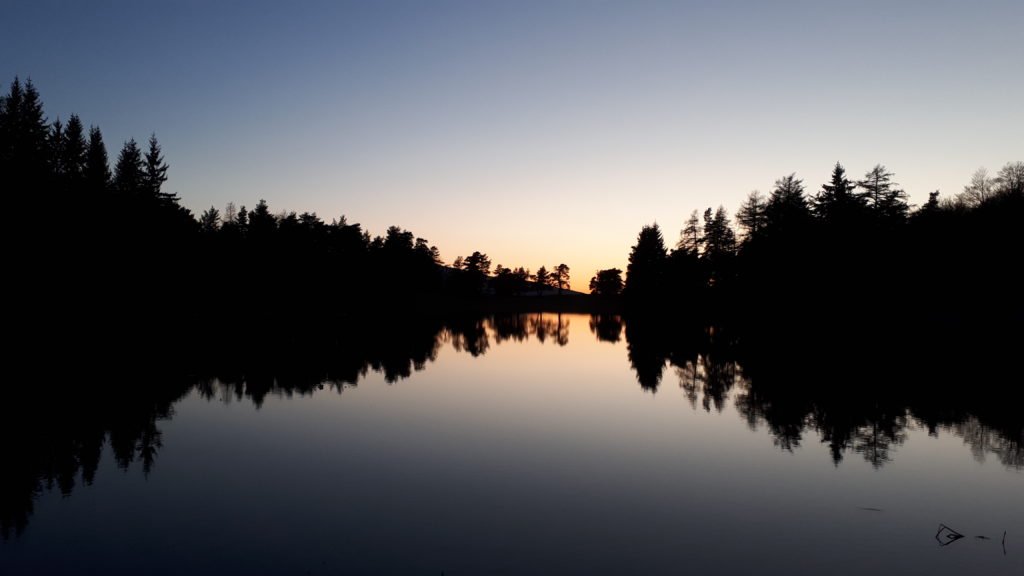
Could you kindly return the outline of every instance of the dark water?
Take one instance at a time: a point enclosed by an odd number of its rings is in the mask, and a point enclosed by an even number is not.
[[[59,425],[27,425],[16,439],[6,432],[0,574],[717,574],[1024,574],[1024,453],[1018,408],[962,408],[963,398],[907,392],[887,400],[855,390],[783,392],[765,375],[761,385],[740,361],[707,343],[691,346],[661,345],[613,317],[531,315],[438,326],[417,334],[397,329],[388,350],[364,350],[360,358],[318,373],[230,375],[181,383],[117,388],[118,406],[103,415],[84,405],[59,408]],[[941,523],[965,536],[950,541]]]

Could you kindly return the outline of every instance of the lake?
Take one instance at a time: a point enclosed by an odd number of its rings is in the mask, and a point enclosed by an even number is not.
[[[795,367],[748,364],[710,328],[665,335],[613,316],[524,314],[406,327],[399,324],[337,343],[337,356],[326,366],[250,373],[240,369],[168,383],[141,373],[136,384],[37,411],[45,416],[6,438],[0,574],[675,574],[1024,574],[1024,451],[1019,406],[1008,408],[998,399],[969,400],[943,392],[859,388],[837,377],[840,385],[779,384]]]

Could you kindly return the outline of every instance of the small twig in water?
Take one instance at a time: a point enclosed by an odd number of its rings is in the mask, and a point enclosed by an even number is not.
[[[940,546],[945,546],[964,537],[965,536],[945,525],[940,523],[939,528],[934,538],[940,543]],[[941,539],[939,535],[943,535],[945,540]]]

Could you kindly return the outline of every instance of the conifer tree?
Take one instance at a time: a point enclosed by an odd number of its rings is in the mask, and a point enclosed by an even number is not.
[[[813,200],[813,208],[816,215],[827,222],[847,223],[856,217],[865,204],[865,199],[856,192],[857,185],[846,177],[846,171],[838,161],[833,169],[830,181],[822,185],[822,189]]]
[[[775,235],[783,235],[791,238],[801,232],[809,222],[810,212],[804,192],[803,181],[791,174],[781,178],[776,181],[765,208],[766,230],[770,230]]]
[[[660,228],[656,223],[649,226],[643,226],[638,236],[636,244],[631,249],[624,290],[625,294],[631,298],[642,298],[659,295],[663,287],[663,282],[667,253]]]
[[[115,190],[124,196],[133,197],[141,194],[147,189],[144,177],[144,166],[141,152],[135,140],[130,138],[124,145],[115,164],[113,183]]]
[[[550,281],[550,274],[546,267],[542,265],[543,266],[539,267],[534,277],[534,281],[536,282],[538,293],[549,285]]]
[[[698,256],[703,240],[701,233],[700,222],[697,215],[697,211],[695,209],[689,217],[680,233],[680,239],[677,245],[677,249],[682,250],[693,256]]]
[[[201,231],[207,234],[210,234],[217,231],[220,226],[220,216],[219,211],[214,207],[212,206],[201,214],[199,221]]]
[[[93,125],[89,131],[89,143],[85,154],[84,173],[84,186],[87,193],[93,196],[106,194],[111,187],[112,179],[107,152],[100,129]]]
[[[30,78],[23,85],[16,76],[7,95],[0,96],[0,173],[5,181],[7,190],[16,194],[14,198],[7,200],[14,205],[14,212],[19,214],[26,199],[35,200],[30,191],[45,184],[48,172],[48,129],[40,97]]]
[[[885,220],[895,222],[904,220],[910,208],[906,201],[907,195],[892,179],[894,174],[890,172],[883,165],[879,164],[865,174],[865,178],[857,183],[865,191],[867,206],[876,217]]]
[[[736,214],[736,220],[743,233],[743,240],[749,241],[758,236],[764,228],[766,223],[766,208],[767,204],[762,194],[759,191],[755,190],[749,194],[747,198],[740,207]]]
[[[177,204],[177,195],[162,192],[162,186],[168,180],[167,173],[169,167],[164,160],[161,148],[154,133],[153,133],[149,138],[147,151],[145,155],[143,172],[142,176],[144,188],[149,196],[154,199],[162,206]]]
[[[80,192],[84,181],[87,151],[88,146],[85,137],[83,124],[77,115],[71,114],[65,128],[62,149],[63,157],[62,162],[69,187],[72,192]]]
[[[52,180],[57,186],[62,188],[65,174],[64,165],[64,129],[62,123],[58,117],[51,125],[47,135],[47,161],[49,174]]]

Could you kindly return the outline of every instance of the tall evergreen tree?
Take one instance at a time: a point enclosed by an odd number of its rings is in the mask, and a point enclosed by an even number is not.
[[[732,261],[736,254],[736,239],[727,213],[724,207],[720,206],[712,215],[710,207],[705,213],[704,239],[705,237],[704,252],[701,257],[706,264],[706,269],[709,274],[707,281],[710,286],[721,286],[731,274],[732,268]]]
[[[47,159],[49,174],[53,182],[59,187],[63,186],[65,173],[64,162],[64,153],[65,137],[63,125],[59,118],[51,124],[47,137]]]
[[[701,234],[700,222],[695,209],[685,223],[683,228],[680,233],[680,238],[677,244],[677,249],[681,250],[693,256],[697,256],[700,252],[701,245],[704,243]]]
[[[896,222],[904,220],[909,210],[909,206],[906,201],[907,195],[892,179],[894,174],[890,172],[883,165],[879,164],[865,174],[865,178],[857,183],[865,191],[867,206],[876,217],[887,221]]]
[[[846,171],[838,161],[833,169],[830,181],[822,185],[821,190],[813,200],[813,207],[815,214],[826,222],[846,224],[858,217],[861,210],[865,205],[865,199],[856,192],[857,185],[846,177]]]
[[[62,150],[63,154],[63,164],[68,185],[70,190],[77,193],[82,191],[85,173],[86,159],[88,145],[85,137],[83,124],[77,115],[71,114],[65,128]]]
[[[125,197],[137,197],[147,190],[144,174],[144,166],[141,152],[135,140],[130,138],[124,145],[119,154],[114,170],[113,185],[116,191]]]
[[[810,213],[807,201],[804,192],[803,181],[790,174],[777,180],[770,195],[765,209],[766,225],[766,230],[770,230],[776,236],[780,234],[789,235],[801,233],[809,221]]]
[[[200,228],[203,233],[211,234],[217,231],[220,226],[220,216],[219,211],[214,207],[212,206],[202,213],[199,220]]]
[[[89,194],[94,196],[104,194],[111,188],[112,179],[107,152],[100,129],[95,126],[91,126],[89,132],[88,146],[85,154],[84,171],[84,187]]]
[[[663,283],[667,253],[660,227],[656,223],[649,226],[643,226],[637,238],[637,242],[632,248],[630,252],[624,291],[627,296],[634,299],[659,296],[663,289]]]
[[[0,173],[7,184],[4,188],[17,195],[9,201],[19,213],[26,199],[35,200],[29,191],[45,184],[48,171],[48,129],[40,97],[31,79],[22,84],[16,76],[7,95],[0,96]]]
[[[749,241],[758,236],[763,230],[766,224],[766,210],[767,204],[762,194],[759,191],[755,190],[750,193],[745,201],[741,205],[736,214],[737,223],[741,229],[744,241]]]
[[[252,211],[248,213],[248,233],[255,239],[262,241],[269,237],[277,229],[277,221],[273,214],[270,213],[268,205],[265,200],[261,199]],[[383,246],[383,238],[379,243]],[[243,213],[240,209],[239,216]]]
[[[162,192],[162,187],[168,178],[167,173],[169,167],[164,160],[161,148],[155,135],[154,133],[149,138],[147,151],[144,158],[143,181],[145,189],[149,196],[157,200],[159,204],[164,205],[178,204],[176,195]]]
[[[704,236],[705,242],[703,255],[706,259],[714,261],[729,257],[735,254],[736,242],[735,234],[732,229],[727,211],[720,205],[714,213],[708,207],[704,217]]]

